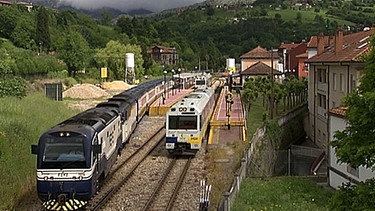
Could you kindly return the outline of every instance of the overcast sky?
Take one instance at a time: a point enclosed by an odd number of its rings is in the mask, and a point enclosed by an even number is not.
[[[97,9],[103,7],[108,7],[117,9],[125,11],[142,8],[155,12],[158,12],[167,9],[191,5],[192,4],[203,2],[205,0],[110,0],[106,1],[102,0],[60,0],[65,4],[70,5],[76,8],[81,9]]]

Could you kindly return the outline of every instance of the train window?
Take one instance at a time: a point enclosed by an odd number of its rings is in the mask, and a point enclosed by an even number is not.
[[[196,80],[195,83],[197,85],[205,85],[205,80]]]
[[[197,128],[197,116],[191,115],[193,116],[169,116],[169,129],[177,129],[175,130],[182,129],[191,129],[196,130]]]
[[[43,156],[42,168],[81,168],[86,167],[83,139],[82,138],[72,137],[66,138],[68,137],[58,137],[60,138],[53,137],[55,138],[47,138],[44,149]]]

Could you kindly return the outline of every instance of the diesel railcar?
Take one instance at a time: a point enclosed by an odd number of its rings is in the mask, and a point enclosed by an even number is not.
[[[166,114],[166,148],[170,153],[178,155],[194,155],[201,147],[202,142],[205,138],[209,123],[215,104],[215,90],[206,84],[208,78],[200,77],[195,81],[200,85],[196,85],[198,88],[193,91],[171,107]]]

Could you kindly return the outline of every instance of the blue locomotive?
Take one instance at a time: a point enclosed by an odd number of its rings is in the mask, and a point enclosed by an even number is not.
[[[95,107],[82,112],[62,122],[46,131],[40,138],[37,145],[32,145],[32,153],[37,155],[37,190],[39,198],[44,202],[46,208],[50,210],[76,210],[82,208],[93,195],[97,192],[101,182],[105,179],[119,154],[140,120],[147,112],[151,104],[160,96],[163,91],[164,86],[161,79],[157,79],[134,87],[114,96],[107,101],[99,104]]]

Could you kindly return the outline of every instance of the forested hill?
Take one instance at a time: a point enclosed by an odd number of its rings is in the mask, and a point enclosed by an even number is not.
[[[238,59],[241,55],[258,46],[266,48],[277,48],[282,42],[286,43],[308,41],[312,35],[317,35],[319,31],[328,34],[333,34],[338,25],[349,26],[353,30],[360,30],[374,22],[373,11],[368,7],[355,6],[353,2],[346,2],[335,7],[323,4],[311,7],[290,5],[267,6],[263,5],[254,6],[242,5],[218,8],[208,5],[185,9],[152,18],[122,16],[114,22],[109,14],[102,14],[101,19],[94,19],[87,15],[68,10],[59,11],[35,5],[30,13],[19,6],[0,7],[0,37],[10,40],[15,46],[35,52],[53,52],[60,57],[62,50],[69,50],[69,44],[82,43],[89,48],[83,51],[78,48],[80,55],[87,57],[88,61],[81,65],[91,66],[95,69],[99,68],[94,53],[105,47],[112,40],[125,45],[138,45],[142,50],[142,65],[144,69],[157,68],[147,54],[147,48],[153,45],[175,46],[180,56],[180,64],[175,64],[190,70],[199,64],[204,68],[219,70],[225,67],[226,58],[231,57]],[[357,17],[349,21],[345,20],[353,16]],[[72,66],[71,69],[77,70],[79,66]],[[22,58],[18,54],[15,58]],[[16,59],[20,62],[24,60]]]

